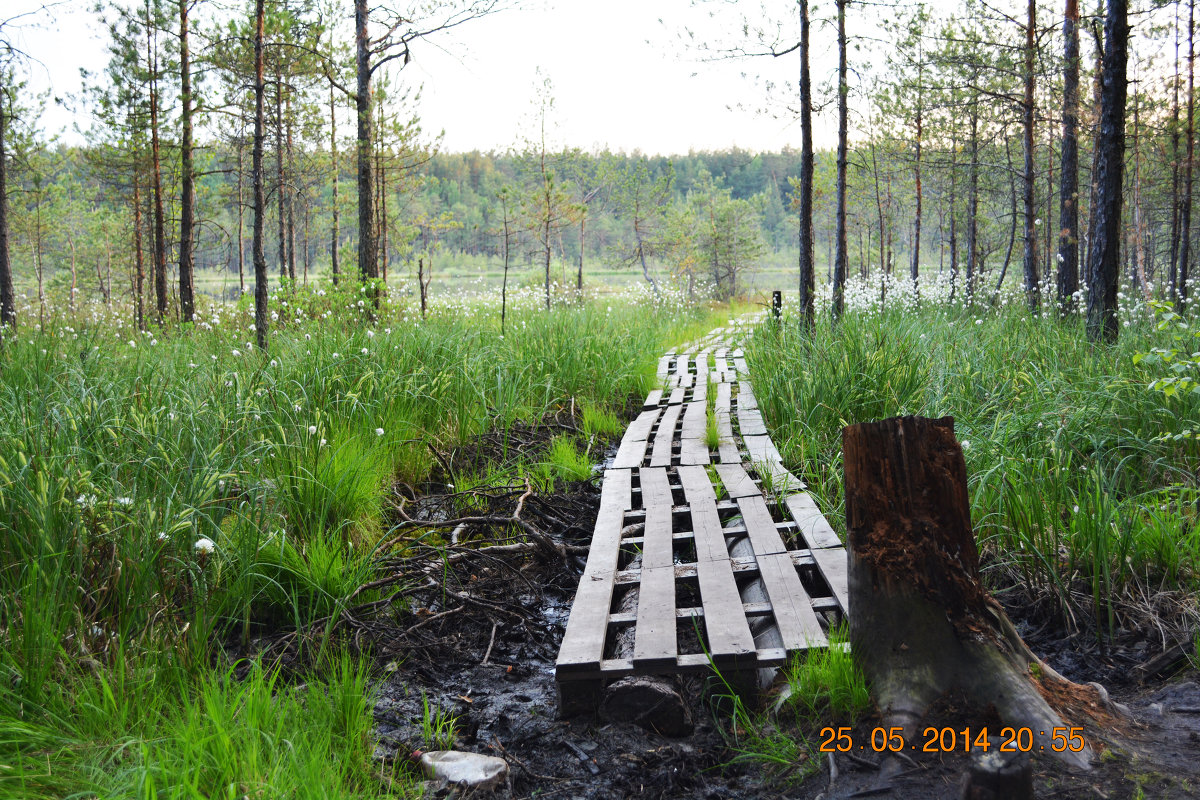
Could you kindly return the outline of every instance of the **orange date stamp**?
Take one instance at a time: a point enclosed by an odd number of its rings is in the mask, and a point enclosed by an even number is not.
[[[821,740],[819,751],[828,753],[859,751],[882,753],[889,752],[916,751],[930,753],[971,752],[986,752],[993,748],[1005,753],[1028,752],[1082,752],[1086,747],[1082,727],[1058,727],[1036,731],[1027,727],[1003,727],[998,736],[990,736],[987,728],[926,727],[922,732],[920,742],[907,742],[900,727],[875,727],[870,733],[868,741],[856,741],[851,727],[824,727],[820,731]]]

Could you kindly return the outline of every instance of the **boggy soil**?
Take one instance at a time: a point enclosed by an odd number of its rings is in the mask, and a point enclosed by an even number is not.
[[[509,762],[510,776],[498,795],[516,798],[808,798],[958,798],[971,755],[965,752],[912,752],[886,759],[867,745],[879,720],[869,715],[853,728],[854,753],[822,754],[805,782],[797,784],[754,763],[739,763],[721,730],[729,728],[729,718],[709,706],[704,680],[690,678],[682,687],[694,710],[695,730],[685,738],[669,738],[631,724],[606,722],[594,715],[558,720],[554,664],[598,507],[599,491],[589,483],[575,483],[551,497],[528,497],[522,513],[559,546],[443,561],[424,592],[412,592],[405,611],[385,626],[371,625],[373,648],[385,676],[377,687],[377,758],[386,763],[413,764],[421,751],[440,748],[423,719],[454,719],[454,748],[499,756]],[[1055,626],[1031,624],[1035,610],[1010,602],[1009,612],[1033,650],[1072,681],[1104,683],[1113,700],[1128,707],[1129,717],[1104,731],[1088,723],[1085,735],[1099,755],[1091,772],[1069,772],[1050,757],[1033,755],[1036,796],[1059,798],[1200,798],[1200,675],[1177,658],[1149,676],[1134,668],[1163,651],[1157,633],[1128,631],[1102,647],[1086,635],[1065,640]],[[951,696],[930,712],[929,726],[977,729],[990,721],[985,710],[961,708]],[[428,796],[463,797],[471,792],[426,784]],[[798,733],[820,742],[820,722]],[[530,448],[544,431],[525,430]],[[446,486],[421,487],[434,496]]]
[[[627,723],[606,723],[594,715],[558,720],[554,664],[583,562],[581,553],[568,556],[565,564],[554,564],[537,553],[514,555],[471,566],[470,573],[447,579],[497,603],[502,595],[509,616],[456,615],[432,631],[428,646],[386,666],[394,670],[381,686],[375,712],[380,743],[376,754],[380,759],[404,761],[434,747],[422,725],[426,708],[454,719],[457,733],[453,748],[505,757],[510,766],[510,780],[502,793],[512,797],[584,797],[599,800],[633,797],[762,798],[763,782],[754,770],[724,765],[731,758],[711,713],[704,709],[704,681],[692,678],[682,689],[697,710],[695,731],[686,738],[670,739]],[[574,507],[583,534],[569,535],[563,544],[582,545],[589,539],[600,497],[593,487],[577,484],[554,505]],[[454,788],[430,789],[433,794],[461,796]]]

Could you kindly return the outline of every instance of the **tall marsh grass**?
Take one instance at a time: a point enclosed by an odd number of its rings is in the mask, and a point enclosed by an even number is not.
[[[1200,532],[1196,532],[1198,442],[1182,432],[1196,429],[1200,413],[1200,395],[1166,397],[1147,388],[1156,376],[1134,356],[1158,345],[1162,336],[1149,316],[1132,316],[1116,346],[1089,345],[1078,319],[1033,318],[1019,305],[999,309],[928,307],[849,313],[836,328],[824,320],[810,338],[791,317],[782,327],[762,325],[747,348],[756,394],[786,462],[812,485],[834,527],[844,525],[840,432],[845,425],[897,415],[953,416],[967,462],[975,530],[993,565],[1014,570],[1028,587],[1053,597],[1064,619],[1075,622],[1082,613],[1110,631],[1119,624],[1113,602],[1128,588],[1200,589]]]
[[[545,312],[510,309],[506,336],[491,314],[436,313],[422,323],[390,310],[372,324],[355,303],[340,307],[319,291],[274,297],[279,316],[267,355],[253,349],[244,311],[215,309],[191,331],[135,332],[111,319],[61,319],[53,329],[8,331],[0,348],[0,796],[57,796],[81,791],[107,796],[375,796],[379,782],[366,792],[369,717],[360,713],[365,694],[361,664],[323,669],[301,694],[277,684],[275,673],[257,668],[245,682],[211,666],[224,660],[219,644],[263,629],[302,625],[333,615],[370,569],[371,550],[385,531],[384,502],[397,480],[419,486],[434,465],[433,448],[444,450],[488,430],[539,417],[571,402],[588,410],[590,430],[611,430],[625,398],[651,388],[657,355],[704,314],[648,315],[638,306],[577,305]],[[587,467],[573,442],[563,441],[549,459],[554,477],[578,477]]]

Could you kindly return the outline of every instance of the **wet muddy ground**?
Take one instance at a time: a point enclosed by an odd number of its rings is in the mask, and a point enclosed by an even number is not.
[[[458,749],[503,757],[511,769],[500,795],[515,798],[806,798],[958,798],[970,754],[913,751],[887,760],[867,747],[848,754],[818,754],[806,768],[807,780],[796,783],[798,772],[736,761],[728,714],[713,709],[704,680],[692,677],[682,684],[696,723],[691,735],[672,739],[627,723],[610,723],[594,715],[558,720],[554,664],[598,508],[599,488],[589,483],[560,484],[555,494],[542,497],[522,486],[499,487],[478,497],[477,517],[522,519],[523,531],[516,523],[442,527],[440,539],[410,550],[390,564],[404,602],[390,605],[394,612],[357,624],[355,638],[374,656],[380,668],[375,711],[378,761],[407,769],[425,749]],[[1104,644],[1081,634],[1068,639],[1040,610],[1002,593],[1010,615],[1034,651],[1067,677],[1078,682],[1101,681],[1132,712],[1119,731],[1086,730],[1100,757],[1091,773],[1068,773],[1051,758],[1033,756],[1038,798],[1200,798],[1200,675],[1176,658],[1151,675],[1137,670],[1165,648],[1160,635],[1151,629],[1126,631]],[[400,515],[444,525],[463,513],[462,496],[455,498],[448,473],[494,458],[499,450],[529,455],[575,423],[573,414],[477,441],[469,451],[445,455],[445,473],[425,487],[398,487]],[[937,709],[930,725],[979,728],[980,712],[956,707],[950,698]],[[866,744],[879,720],[867,716],[854,727],[853,741]],[[470,791],[426,784],[428,796],[471,796]],[[818,741],[823,722],[783,730]]]
[[[500,756],[510,764],[510,779],[502,794],[513,797],[662,798],[843,798],[871,796],[903,798],[957,798],[969,757],[966,753],[912,753],[901,760],[887,760],[872,752],[824,755],[811,778],[796,785],[755,764],[733,764],[735,753],[720,730],[729,720],[708,707],[703,680],[693,679],[683,687],[695,710],[696,730],[686,738],[668,738],[630,724],[605,722],[594,715],[558,720],[553,666],[584,556],[575,549],[559,562],[541,551],[449,565],[439,581],[446,586],[472,594],[508,612],[457,614],[422,629],[425,645],[400,647],[395,655],[381,654],[391,672],[381,684],[375,713],[380,741],[376,756],[387,762],[406,762],[423,750],[440,748],[423,720],[454,719],[454,748]],[[1051,759],[1034,757],[1037,796],[1064,798],[1138,797],[1200,797],[1200,675],[1177,668],[1140,685],[1131,666],[1154,655],[1149,637],[1127,636],[1102,649],[1086,637],[1063,641],[1050,628],[1032,629],[1016,607],[1011,610],[1036,652],[1075,681],[1105,681],[1115,700],[1129,706],[1132,716],[1119,735],[1089,729],[1102,755],[1092,773],[1068,774]],[[599,496],[594,488],[575,483],[563,496],[545,501],[571,510],[571,527],[560,539],[568,547],[586,545]],[[949,700],[930,724],[968,726],[979,720]],[[413,622],[441,613],[444,606],[435,600],[412,611]],[[866,743],[877,720],[868,717],[856,726],[853,740]],[[438,796],[462,796],[454,787],[427,787]]]

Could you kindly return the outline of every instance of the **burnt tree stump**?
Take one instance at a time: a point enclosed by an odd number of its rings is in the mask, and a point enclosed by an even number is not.
[[[845,488],[849,559],[850,641],[857,662],[865,672],[886,726],[902,726],[907,741],[917,741],[918,725],[933,702],[949,691],[958,691],[978,710],[994,709],[1006,726],[1032,730],[1035,751],[1054,755],[1069,765],[1087,769],[1092,750],[1055,752],[1053,729],[1083,725],[1083,721],[1065,721],[1046,699],[1052,697],[1063,710],[1089,705],[1096,690],[1066,681],[1028,649],[998,603],[988,595],[980,580],[978,551],[971,524],[965,461],[954,433],[954,418],[905,417],[848,426],[843,431]]]

